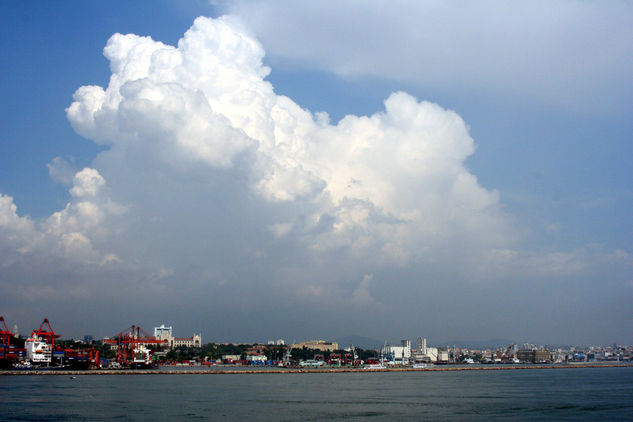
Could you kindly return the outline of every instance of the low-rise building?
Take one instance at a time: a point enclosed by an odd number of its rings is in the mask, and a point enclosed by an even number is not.
[[[256,362],[264,362],[268,360],[267,356],[265,355],[258,354],[256,355],[249,355],[247,354],[246,356],[246,360]]]
[[[427,338],[419,337],[416,342],[417,349],[416,350],[412,357],[416,362],[422,362],[426,363],[433,362],[448,362],[449,359],[448,354],[448,350],[443,349],[441,350],[435,347],[427,347]]]
[[[535,363],[542,363],[551,361],[551,355],[549,351],[545,349],[523,349],[517,351],[517,358],[520,362]]]
[[[323,351],[333,351],[338,350],[338,343],[334,342],[328,342],[321,340],[314,340],[310,341],[307,341],[295,344],[290,347],[300,349],[304,347],[308,349],[311,349]]]
[[[192,337],[188,337],[182,338],[174,337],[171,341],[170,348],[185,347],[194,347],[198,348],[202,347],[201,334],[193,334]]]
[[[168,349],[173,349],[179,347],[202,347],[201,334],[194,334],[190,337],[173,337],[172,330],[171,326],[167,327],[163,324],[160,325],[162,326],[154,328],[154,335],[157,339],[166,341]]]
[[[449,353],[448,349],[444,348],[442,348],[437,350],[437,362],[449,363]]]
[[[222,355],[222,360],[226,362],[230,363],[241,360],[241,356],[239,355]]]

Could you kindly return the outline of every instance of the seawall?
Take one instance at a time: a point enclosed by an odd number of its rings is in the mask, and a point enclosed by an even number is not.
[[[175,370],[156,369],[140,370],[119,369],[115,370],[105,369],[81,370],[57,370],[53,369],[41,370],[32,369],[26,370],[0,370],[0,376],[44,376],[48,375],[53,376],[102,375],[229,375],[252,374],[303,374],[326,373],[364,373],[387,372],[427,372],[460,371],[522,370],[547,369],[567,369],[621,367],[633,367],[633,364],[566,364],[564,365],[538,365],[480,366],[466,366],[433,367],[420,369],[404,368],[392,368],[368,370],[361,368],[326,368],[306,369],[292,368],[233,369],[197,369]]]

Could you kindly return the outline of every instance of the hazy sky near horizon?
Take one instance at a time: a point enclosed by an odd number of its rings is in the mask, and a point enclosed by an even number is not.
[[[633,3],[625,1],[439,2],[355,1],[156,1],[2,2],[0,153],[0,314],[26,334],[46,317],[63,336],[113,335],[131,325],[172,325],[178,337],[202,331],[204,341],[293,341],[358,335],[391,341],[426,336],[430,344],[495,338],[557,344],[631,343],[633,331],[633,145]]]

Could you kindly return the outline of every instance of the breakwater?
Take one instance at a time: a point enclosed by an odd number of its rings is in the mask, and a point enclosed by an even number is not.
[[[633,367],[633,364],[567,364],[563,365],[519,365],[497,366],[446,366],[417,369],[403,367],[397,368],[374,369],[370,370],[362,368],[327,368],[305,369],[301,368],[241,369],[193,369],[179,370],[157,369],[137,370],[123,369],[61,370],[50,369],[8,370],[0,371],[0,376],[15,375],[38,376],[46,375],[57,376],[98,375],[229,375],[252,374],[303,374],[326,373],[364,373],[387,372],[431,372],[454,371],[483,371],[506,370],[561,369],[594,368],[623,367]]]

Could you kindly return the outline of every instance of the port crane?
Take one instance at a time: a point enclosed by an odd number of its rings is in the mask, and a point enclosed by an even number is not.
[[[5,346],[10,346],[10,339],[12,335],[7,326],[3,316],[0,316],[0,344],[4,345]]]
[[[52,328],[47,318],[45,318],[40,326],[38,330],[33,330],[32,335],[37,336],[45,340],[48,345],[49,343],[53,349],[55,345],[55,340],[61,336],[55,333]],[[45,324],[49,328],[47,329],[45,328]]]
[[[140,327],[135,325],[132,326],[121,332],[112,338],[104,341],[117,347],[116,361],[123,366],[134,366],[149,365],[149,352],[145,347],[149,345],[160,346],[166,346],[168,341],[159,339],[149,334]]]

